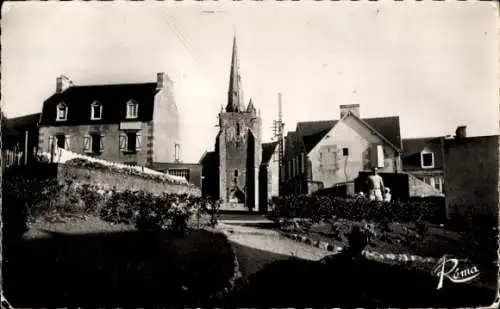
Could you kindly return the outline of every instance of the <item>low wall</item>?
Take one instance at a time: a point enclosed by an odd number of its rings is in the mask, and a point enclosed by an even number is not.
[[[428,184],[414,176],[410,174],[408,174],[409,188],[409,193],[410,197],[420,197],[439,196],[443,196],[443,194],[432,186]]]
[[[102,184],[112,187],[116,187],[118,191],[125,190],[142,190],[156,194],[166,193],[183,194],[188,194],[196,196],[201,196],[201,192],[199,188],[192,186],[173,184],[166,182],[161,182],[157,180],[146,179],[139,176],[125,175],[111,171],[103,171],[59,164],[57,171],[57,178],[61,180],[73,180],[78,182],[81,184]]]
[[[61,183],[65,180],[72,180],[84,184],[100,184],[110,187],[116,187],[117,191],[128,190],[142,190],[156,194],[165,193],[184,194],[188,194],[196,196],[201,196],[201,189],[192,185],[174,184],[132,175],[125,175],[112,171],[104,171],[93,169],[71,166],[63,164],[54,164],[44,163],[35,165],[21,166],[17,166],[7,169],[3,177],[7,178],[19,176],[24,178],[41,180],[57,178]]]

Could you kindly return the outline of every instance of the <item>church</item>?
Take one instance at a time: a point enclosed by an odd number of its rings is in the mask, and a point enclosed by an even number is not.
[[[211,196],[221,200],[221,210],[267,212],[267,201],[274,195],[278,195],[279,185],[278,147],[277,142],[262,143],[262,123],[261,116],[251,99],[246,106],[244,102],[237,50],[236,37],[234,37],[229,81],[228,98],[227,104],[218,115],[219,123],[218,122],[219,131],[215,140],[215,152],[205,152],[200,161],[203,167],[202,191],[204,196]]]

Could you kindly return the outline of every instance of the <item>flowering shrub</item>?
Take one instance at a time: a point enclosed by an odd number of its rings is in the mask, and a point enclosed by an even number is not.
[[[22,235],[27,227],[27,220],[54,215],[58,216],[72,214],[95,215],[108,222],[117,223],[133,224],[139,229],[145,231],[162,229],[171,231],[181,235],[185,232],[189,219],[194,215],[199,218],[204,214],[208,214],[210,209],[217,209],[217,207],[211,207],[214,201],[200,197],[184,194],[174,194],[166,193],[157,195],[144,191],[119,191],[115,188],[111,188],[102,184],[81,184],[71,181],[61,183],[54,179],[47,180],[29,179],[22,177],[14,177],[3,181],[4,213],[10,218],[8,227],[11,235]],[[217,220],[217,216],[212,216],[212,221]]]
[[[428,200],[424,199],[407,201],[377,202],[362,198],[343,198],[328,196],[311,196],[302,195],[298,196],[274,197],[272,202],[273,209],[270,215],[272,219],[285,218],[292,218],[296,217],[312,219],[313,222],[326,221],[335,216],[339,218],[347,219],[355,221],[360,221],[364,219],[386,225],[390,222],[416,222],[417,220],[435,223],[441,223],[445,220],[444,215],[444,206],[440,200]]]

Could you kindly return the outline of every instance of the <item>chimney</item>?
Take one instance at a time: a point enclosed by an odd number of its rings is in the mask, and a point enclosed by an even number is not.
[[[157,74],[157,85],[156,90],[159,90],[168,87],[172,82],[171,80],[166,73],[162,72],[158,73]]]
[[[60,75],[56,80],[56,92],[59,93],[63,92],[70,87],[73,86],[73,82],[67,77],[63,75]]]
[[[359,112],[360,105],[358,104],[351,104],[347,105],[340,105],[340,116],[341,120],[348,112],[350,112],[358,117],[360,117],[360,110]]]
[[[455,134],[456,132],[456,138],[458,139],[462,139],[467,137],[466,130],[466,126],[461,126],[457,127]]]

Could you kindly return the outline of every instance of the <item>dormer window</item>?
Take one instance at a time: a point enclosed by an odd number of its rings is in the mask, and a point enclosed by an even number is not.
[[[422,152],[421,155],[421,167],[424,168],[434,168],[434,154],[431,152]]]
[[[126,116],[127,119],[134,119],[138,117],[138,104],[134,101],[132,100],[127,103]]]
[[[91,120],[100,120],[102,117],[102,105],[100,102],[96,101],[91,105]]]
[[[56,121],[65,121],[67,120],[67,116],[68,108],[66,104],[62,102],[58,104],[56,110]]]

